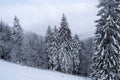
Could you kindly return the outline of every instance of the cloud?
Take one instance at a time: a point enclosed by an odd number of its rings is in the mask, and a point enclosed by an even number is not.
[[[63,13],[65,13],[67,17],[69,24],[70,28],[71,28],[73,33],[77,33],[81,35],[84,35],[93,34],[95,29],[94,24],[95,26],[94,21],[96,18],[97,10],[95,6],[97,3],[96,1],[92,0],[74,0],[11,0],[3,0],[2,3],[2,5],[0,5],[0,10],[1,10],[0,14],[1,18],[12,26],[13,21],[13,17],[16,15],[20,18],[21,24],[25,30],[32,31],[43,35],[47,32],[45,32],[48,26],[49,25],[53,25],[51,26],[57,25],[58,27],[60,26],[60,22],[62,14]]]

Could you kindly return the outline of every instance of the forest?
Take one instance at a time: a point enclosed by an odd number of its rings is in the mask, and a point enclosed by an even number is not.
[[[80,39],[80,37],[78,34],[72,35],[72,33],[68,25],[67,19],[66,18],[64,14],[63,13],[60,24],[62,26],[58,27],[54,26],[51,28],[51,26],[48,26],[48,28],[46,31],[46,36],[39,35],[35,33],[32,32],[28,32],[24,30],[23,29],[18,18],[15,15],[13,26],[10,26],[5,23],[2,20],[0,23],[0,58],[10,62],[16,63],[17,64],[24,65],[37,68],[53,70],[54,71],[59,71],[64,73],[75,74],[73,75],[89,76],[89,75],[92,71],[91,65],[92,63],[92,57],[94,52],[95,52],[94,48],[95,46],[94,41],[94,37],[92,37],[85,39]]]
[[[86,77],[95,78],[95,80],[120,80],[120,0],[99,0],[99,4],[97,6],[99,9],[97,16],[99,16],[99,19],[95,21],[96,25],[95,37],[89,37],[85,39],[81,38],[80,34],[73,34],[71,29],[69,28],[69,24],[67,18],[65,14],[62,15],[61,19],[60,26],[51,26],[49,25],[47,30],[45,36],[28,31],[24,30],[20,23],[20,20],[15,16],[13,20],[14,21],[13,26],[9,26],[8,24],[3,21],[0,22],[0,59],[17,64],[19,64],[23,66],[27,66],[34,67],[39,69],[43,69],[47,70],[56,71],[68,74],[76,75]]]

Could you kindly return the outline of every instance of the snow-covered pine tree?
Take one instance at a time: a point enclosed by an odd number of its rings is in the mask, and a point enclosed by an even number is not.
[[[45,39],[46,45],[46,51],[48,55],[48,68],[52,70],[53,66],[53,57],[51,56],[53,56],[51,52],[52,50],[53,45],[52,47],[53,38],[53,34],[52,30],[50,26],[49,25],[47,30],[46,37],[46,41]]]
[[[54,65],[50,68],[53,70],[58,70],[58,49],[57,38],[58,30],[56,26],[53,28],[53,38],[51,44],[51,55],[52,53],[51,57],[52,65]]]
[[[15,15],[14,22],[14,26],[12,28],[12,36],[13,48],[11,54],[12,60],[13,58],[12,62],[14,62],[17,63],[15,62],[22,64],[22,62],[24,59],[23,58],[23,54],[21,53],[22,49],[23,37],[23,30],[20,24],[19,20]]]
[[[46,38],[46,48],[48,56],[48,66],[50,70],[58,70],[58,49],[57,40],[57,36],[58,30],[56,26],[55,26],[53,30],[52,30],[50,26],[49,26],[47,31]]]
[[[120,14],[119,16],[120,12],[120,7],[119,9],[120,4],[120,0],[99,0],[99,3],[98,8],[100,8],[100,10],[97,15],[101,17],[100,19],[96,21],[98,23],[96,27],[97,27],[96,34],[96,45],[97,43],[96,51],[97,49],[94,59],[94,65],[93,67],[95,71],[94,70],[93,76],[96,77],[96,80],[120,80],[120,77],[119,79],[115,79],[118,78],[114,75],[118,75],[120,68]]]
[[[78,35],[76,33],[73,39],[73,45],[74,43],[73,50],[73,55],[72,53],[73,61],[73,68],[74,66],[73,74],[79,74],[80,70],[80,57],[82,54],[82,45]],[[81,66],[82,66],[82,65],[81,64]]]
[[[62,20],[60,28],[58,32],[58,39],[59,37],[58,42],[59,50],[58,51],[59,57],[60,71],[67,73],[72,73],[73,69],[72,53],[72,41],[71,30],[69,29],[67,21],[65,15],[63,14]]]

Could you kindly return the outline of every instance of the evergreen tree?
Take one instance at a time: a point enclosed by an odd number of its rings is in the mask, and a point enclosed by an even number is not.
[[[73,69],[72,54],[72,41],[71,30],[69,29],[67,21],[65,15],[63,14],[61,25],[61,26],[58,32],[58,39],[59,37],[58,42],[59,50],[58,51],[59,57],[59,61],[60,71],[67,73],[72,73]]]
[[[120,7],[119,9],[120,0],[100,0],[98,7],[99,8],[100,8],[99,14],[97,15],[101,17],[100,19],[96,21],[98,23],[96,27],[97,27],[96,34],[96,42],[97,46],[96,49],[97,51],[94,58],[94,63],[95,61],[94,66],[95,72],[93,74],[94,77],[96,77],[96,80],[120,80],[120,77],[119,79],[115,79],[118,78],[114,75],[118,75],[120,67],[120,42],[119,44],[120,40],[120,15],[119,17]]]
[[[52,30],[50,26],[49,25],[46,36],[46,41],[47,47],[46,45],[48,57],[48,62],[49,66],[48,64],[50,70],[58,70],[58,51],[57,38],[58,28],[57,30],[56,25],[53,30]]]
[[[80,57],[82,53],[82,45],[78,35],[76,34],[74,37],[73,42],[74,46],[73,47],[73,55],[72,53],[73,57],[72,55],[73,59],[73,64],[74,70],[73,74],[79,74],[80,70]],[[82,66],[82,65],[81,64],[81,66]]]
[[[51,44],[53,45],[51,45],[52,49],[51,53],[52,55],[52,63],[53,61],[52,65],[53,64],[52,70],[58,70],[58,65],[59,67],[58,60],[58,49],[57,38],[58,30],[56,26],[55,26],[53,30],[53,40]]]
[[[11,53],[11,57],[14,57],[12,58],[13,60],[12,59],[13,62],[22,63],[23,59],[24,61],[23,57],[23,54],[21,53],[22,49],[23,37],[23,30],[21,26],[20,25],[19,19],[15,16],[14,21],[14,26],[12,28],[12,36],[13,48]]]
[[[53,59],[52,61],[53,57],[51,56],[53,56],[51,50],[52,52],[52,46],[53,48],[52,44],[53,40],[53,34],[52,30],[50,26],[48,26],[48,29],[46,35],[46,51],[48,55],[48,68],[51,69],[53,68]]]

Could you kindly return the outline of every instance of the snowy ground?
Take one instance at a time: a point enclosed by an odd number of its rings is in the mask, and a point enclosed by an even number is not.
[[[90,79],[82,77],[74,76],[61,73],[57,72],[55,72],[44,70],[32,68],[30,67],[22,66],[11,63],[3,61],[0,60],[0,80],[90,80]]]

